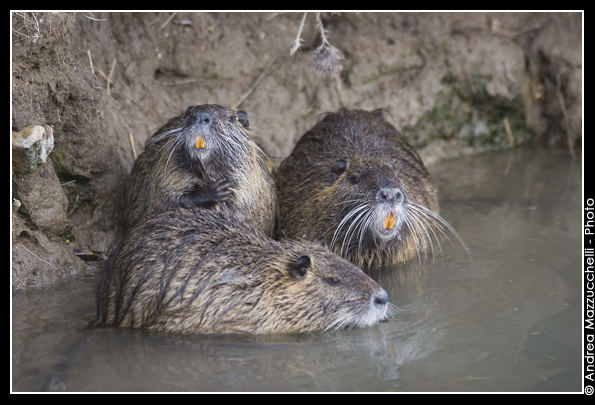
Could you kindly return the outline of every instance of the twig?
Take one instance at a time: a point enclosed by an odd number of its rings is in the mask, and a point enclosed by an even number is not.
[[[66,214],[69,215],[75,210],[80,194],[77,194],[74,202],[73,205],[72,209]]]
[[[506,117],[503,119],[503,123],[506,135],[510,144],[510,146],[514,146],[514,140],[509,122],[508,117]]]
[[[111,66],[110,71],[107,77],[107,92],[108,96],[111,95],[110,90],[111,79],[114,68],[116,63],[116,59],[114,57],[114,59]]]
[[[202,82],[206,79],[185,79],[187,80],[182,80],[178,82],[167,82],[161,83],[165,86],[174,86],[190,84],[195,83]]]
[[[273,12],[270,16],[265,19],[267,21],[269,21],[276,17],[276,16],[284,13],[281,12]]]
[[[31,13],[31,15],[35,21],[35,25],[37,32],[32,36],[32,40],[34,44],[41,35],[41,33],[39,25],[39,21],[38,21],[36,16],[35,13]]]
[[[76,179],[68,181],[64,183],[62,183],[59,185],[64,186],[72,184],[76,182]]]
[[[238,108],[257,87],[268,73],[270,72],[271,68],[276,60],[274,59],[273,59],[264,70],[254,83],[249,90],[244,93],[236,103],[232,107],[234,110]]]
[[[91,20],[100,22],[103,21],[108,21],[108,19],[103,19],[95,18],[91,12],[89,12],[90,16],[84,15],[83,13],[83,16]]]
[[[572,130],[563,94],[561,88],[561,81],[560,77],[564,70],[565,69],[561,69],[558,73],[556,77],[556,94],[562,110],[565,125],[566,129],[566,134],[568,150],[573,158],[575,157],[574,146],[574,140],[572,137]]]
[[[133,134],[130,132],[129,131],[128,138],[129,136],[129,141],[131,146],[131,150],[133,157],[134,160],[136,160],[137,156],[134,144]]]
[[[100,69],[99,68],[95,68],[95,69],[97,72],[98,73],[107,81],[108,79],[107,75]]]
[[[14,28],[12,28],[12,31],[17,33],[18,34],[27,38],[30,38],[30,36],[23,34]]]
[[[115,58],[114,61],[112,64],[109,76],[104,73],[100,68],[96,67],[95,66],[95,71],[102,77],[106,80],[106,85],[107,95],[111,95],[110,88],[111,81],[110,79],[111,75],[113,72],[113,68],[115,64]]]
[[[48,262],[42,259],[34,253],[31,251],[15,236],[15,238],[23,248],[33,256],[42,262],[46,264],[52,268],[54,268],[54,266]]]
[[[320,46],[325,45],[330,46],[330,44],[327,39],[326,36],[324,26],[323,28],[322,22],[320,17],[320,13],[317,13],[316,17],[317,21],[317,24],[319,28],[322,42],[322,45]]]
[[[177,13],[178,12],[174,12],[162,25],[159,30],[159,31],[163,30],[168,23],[172,20]]]
[[[339,74],[337,73],[335,76],[337,92],[339,97],[339,102],[343,108],[344,106],[345,108],[344,96],[342,86],[342,82]]]
[[[96,77],[95,71],[94,67],[90,50],[87,50],[87,52],[89,60],[91,70],[92,74]]]
[[[124,89],[125,91],[123,93],[126,98],[136,106],[140,109],[141,107],[128,93],[128,91],[125,87]]]
[[[301,45],[301,40],[302,42],[301,36],[304,25],[304,23],[308,13],[306,12],[305,12],[301,21],[299,29],[296,37],[292,46],[290,50],[290,55],[293,56],[297,50]]]
[[[27,17],[25,13],[15,12],[14,14],[21,16],[26,23],[30,22],[31,20],[28,18]]]

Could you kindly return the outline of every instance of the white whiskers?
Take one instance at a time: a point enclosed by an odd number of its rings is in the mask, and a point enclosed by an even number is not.
[[[434,260],[437,253],[443,256],[444,252],[440,240],[441,235],[452,243],[449,234],[453,235],[468,254],[468,250],[460,236],[448,222],[435,212],[421,205],[411,201],[404,201],[399,211],[399,221],[402,225],[396,232],[393,240],[397,240],[403,247],[396,246],[397,250],[412,248],[415,252],[420,263],[428,258],[428,251]],[[341,202],[341,204],[358,203],[342,219],[335,230],[330,245],[330,251],[336,251],[341,256],[358,263],[365,260],[369,261],[386,255],[385,249],[372,241],[366,241],[366,238],[374,238],[368,231],[375,227],[377,205],[360,199],[355,199]],[[338,246],[338,240],[342,240],[340,250]],[[394,249],[394,244],[386,249]]]

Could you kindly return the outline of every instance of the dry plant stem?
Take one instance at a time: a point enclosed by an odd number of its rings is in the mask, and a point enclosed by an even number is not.
[[[23,34],[14,28],[12,28],[12,31],[18,34],[27,38],[29,38],[29,36],[24,34]]]
[[[335,74],[335,79],[337,91],[339,99],[339,104],[340,102],[341,107],[345,107],[344,97],[342,85],[342,83],[339,73]]]
[[[28,249],[18,238],[18,237],[15,236],[15,238],[20,245],[29,253],[36,258],[42,262],[46,264],[51,268],[54,268],[54,266],[48,262],[44,260]]]
[[[77,203],[79,199],[80,194],[77,194],[75,201],[74,201],[72,209],[66,214],[69,215],[73,213],[76,208]]]
[[[307,12],[305,12],[302,18],[298,32],[293,44],[290,50],[290,55],[293,56],[297,50],[298,50],[301,45],[301,40],[302,42],[301,36],[303,29],[305,20],[307,16]]]
[[[178,12],[174,12],[162,25],[159,30],[160,31],[164,29],[170,21],[174,18],[177,13]]]
[[[232,107],[234,110],[238,108],[250,95],[262,81],[264,78],[270,71],[275,61],[274,59],[273,59],[264,70],[254,83],[249,90],[244,93],[240,98]]]
[[[511,147],[514,146],[514,140],[510,125],[509,121],[507,117],[506,117],[503,119],[503,123],[506,135],[507,135],[508,140]]]
[[[317,13],[316,17],[317,21],[317,24],[319,28],[322,42],[321,47],[325,45],[330,46],[330,44],[327,39],[324,27],[323,28],[322,22],[320,17],[320,13]]]
[[[30,250],[20,241],[16,235],[14,227],[15,219],[18,209],[21,205],[20,201],[16,199],[13,199],[13,207],[16,208],[16,209],[12,215],[11,220],[12,220],[11,229],[14,237],[19,244],[29,253],[34,257],[42,262],[46,264],[51,268],[55,268],[50,263],[44,260],[38,256]]]
[[[98,73],[107,81],[108,80],[108,76],[100,69],[99,68],[95,68],[95,69],[97,72]]]
[[[116,62],[116,59],[114,59],[111,66],[110,71],[107,77],[107,92],[108,96],[111,95],[110,90],[110,84],[112,83],[111,79]]]
[[[91,15],[89,16],[83,14],[83,17],[86,17],[88,19],[99,22],[104,21],[108,21],[108,19],[103,19],[95,18],[92,13],[88,13]]]
[[[93,75],[94,76],[96,77],[95,71],[94,67],[90,50],[87,50],[87,52],[89,60],[91,71]]]
[[[574,140],[572,136],[572,132],[567,110],[565,103],[564,96],[562,93],[561,84],[561,76],[565,69],[561,69],[558,73],[556,77],[556,94],[563,114],[564,120],[564,124],[566,131],[567,144],[569,152],[573,158],[575,157],[574,146]]]
[[[137,156],[134,144],[133,134],[130,132],[129,131],[128,138],[129,136],[129,140],[131,147],[131,151],[133,156],[133,160],[136,160]]]

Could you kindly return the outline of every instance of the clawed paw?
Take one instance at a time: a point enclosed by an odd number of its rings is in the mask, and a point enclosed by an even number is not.
[[[202,189],[206,196],[209,196],[211,201],[216,202],[222,202],[227,200],[232,192],[230,188],[234,185],[232,183],[224,179],[223,179],[214,183],[210,183]]]
[[[232,193],[231,188],[234,185],[226,179],[224,179],[208,184],[202,187],[198,187],[183,197],[181,200],[182,207],[189,208],[193,206],[209,208],[213,206],[214,204],[226,201]]]

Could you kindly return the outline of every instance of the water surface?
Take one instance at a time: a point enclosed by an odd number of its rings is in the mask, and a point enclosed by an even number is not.
[[[385,391],[581,391],[581,157],[572,161],[567,153],[537,149],[492,153],[445,162],[430,169],[441,196],[441,215],[458,230],[470,253],[469,257],[459,243],[441,240],[442,253],[390,269],[375,270],[370,273],[388,292],[390,301],[400,309],[396,318],[367,329],[279,336],[207,336],[179,337],[125,329],[86,330],[87,323],[94,317],[94,277],[84,277],[52,289],[12,293],[12,391]]]

